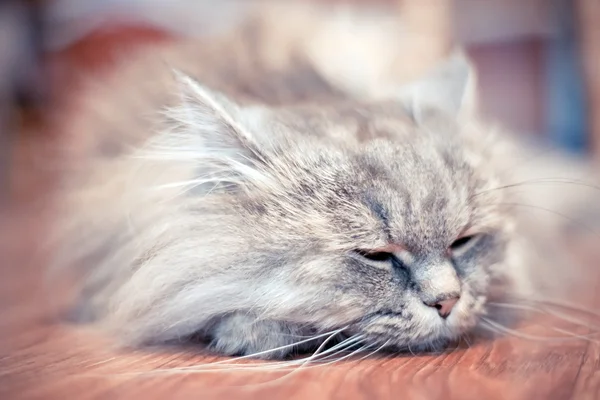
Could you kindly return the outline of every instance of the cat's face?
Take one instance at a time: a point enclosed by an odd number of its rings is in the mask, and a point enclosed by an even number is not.
[[[237,228],[240,241],[246,244],[249,257],[263,261],[254,266],[257,278],[243,284],[250,292],[269,287],[270,295],[263,301],[256,304],[268,318],[332,329],[348,325],[347,331],[366,335],[368,340],[411,349],[427,348],[456,337],[473,327],[484,310],[490,278],[505,259],[507,217],[502,214],[499,199],[480,198],[495,178],[470,155],[468,147],[458,138],[451,139],[438,129],[454,129],[456,127],[432,124],[431,128],[413,127],[398,144],[384,139],[355,144],[323,140],[291,141],[275,151],[265,151],[266,163],[256,164],[257,171],[273,181],[270,190],[263,187],[230,193],[235,214],[240,216]],[[372,109],[371,118],[380,117]]]
[[[200,119],[214,130],[200,142],[212,151],[205,161],[199,160],[193,188],[186,196],[188,202],[202,204],[203,213],[223,215],[223,225],[207,225],[206,219],[198,219],[198,253],[203,253],[201,242],[211,235],[211,254],[218,255],[208,261],[197,261],[203,254],[193,254],[187,268],[203,269],[202,264],[210,261],[224,287],[233,284],[232,309],[259,315],[263,319],[326,330],[344,328],[346,332],[362,335],[369,342],[411,349],[430,348],[459,336],[474,326],[483,312],[491,279],[498,274],[506,255],[509,222],[493,189],[497,182],[484,148],[478,148],[456,122],[438,113],[407,122],[406,112],[397,107],[355,106],[355,114],[368,113],[371,123],[361,127],[371,139],[364,141],[347,139],[360,136],[350,114],[341,111],[336,119],[318,112],[308,115],[311,129],[322,131],[316,136],[285,120],[291,115],[249,117],[234,107],[218,122],[204,105],[193,105],[185,115]],[[207,184],[198,184],[197,180],[210,175]],[[192,126],[187,127],[189,135],[197,135]],[[171,255],[181,260],[182,253]]]

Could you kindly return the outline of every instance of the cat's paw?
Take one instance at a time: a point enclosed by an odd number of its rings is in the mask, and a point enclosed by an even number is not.
[[[258,320],[253,316],[242,314],[236,314],[225,317],[214,326],[210,333],[209,349],[221,354],[231,356],[250,356],[263,359],[282,359],[298,349],[294,344],[302,340],[299,330],[295,329],[288,324],[276,321]]]

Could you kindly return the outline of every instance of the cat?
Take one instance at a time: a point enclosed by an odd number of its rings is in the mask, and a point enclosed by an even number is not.
[[[307,13],[291,12],[288,5],[272,5],[229,32],[132,54],[108,77],[97,77],[76,99],[77,109],[60,115],[66,139],[62,154],[70,164],[54,202],[60,209],[55,220],[53,271],[67,271],[76,281],[76,317],[105,329],[121,343],[135,346],[201,339],[215,353],[279,359],[301,350],[316,348],[337,333],[372,348],[418,351],[439,348],[473,330],[490,315],[489,300],[498,296],[533,298],[541,288],[567,282],[544,261],[543,274],[532,267],[540,264],[534,232],[544,232],[544,240],[556,241],[555,252],[542,254],[551,260],[560,254],[561,220],[534,216],[514,205],[531,204],[552,209],[575,210],[591,196],[565,197],[556,185],[534,185],[524,194],[520,183],[547,178],[555,179],[571,164],[575,175],[587,170],[557,154],[560,165],[550,170],[554,153],[546,150],[541,157],[520,140],[486,123],[476,110],[475,74],[464,53],[455,51],[419,79],[406,82],[393,59],[401,59],[401,28],[384,15],[363,20],[359,12],[340,19],[328,8],[318,15],[316,5],[295,5]],[[303,15],[307,25],[286,23]],[[359,26],[386,26],[376,32]]]

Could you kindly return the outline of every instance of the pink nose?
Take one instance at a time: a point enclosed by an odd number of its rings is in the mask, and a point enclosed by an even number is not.
[[[455,305],[458,301],[460,297],[453,297],[438,302],[426,304],[430,307],[437,309],[439,315],[443,318],[447,318],[450,313]]]

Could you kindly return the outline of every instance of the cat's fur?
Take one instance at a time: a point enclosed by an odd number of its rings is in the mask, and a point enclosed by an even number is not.
[[[344,328],[344,334],[362,334],[366,343],[414,350],[435,347],[468,332],[487,311],[486,302],[496,293],[524,296],[534,294],[528,224],[523,222],[514,203],[543,200],[548,208],[564,208],[559,196],[526,196],[497,188],[523,180],[515,164],[531,161],[526,149],[477,120],[471,91],[474,78],[466,61],[458,52],[420,81],[406,85],[388,62],[374,53],[368,72],[358,77],[356,65],[349,69],[349,59],[325,57],[326,49],[310,50],[314,43],[292,29],[282,30],[282,14],[273,18],[262,17],[228,35],[152,51],[126,63],[107,79],[93,83],[83,95],[76,113],[67,118],[72,148],[67,154],[74,166],[57,201],[64,210],[64,218],[56,222],[59,244],[55,265],[73,272],[79,284],[78,316],[96,322],[127,344],[159,343],[200,336],[221,354],[253,354],[298,342],[298,337]],[[395,245],[395,262],[367,260],[356,252],[384,248]],[[446,320],[429,304],[457,294],[460,299]],[[396,56],[396,29],[386,30],[389,46],[382,50]],[[453,242],[466,234],[478,236],[464,247],[449,251]],[[261,356],[281,358],[295,349],[286,347]],[[354,56],[369,48],[367,41],[347,51]],[[548,222],[543,231],[557,232],[557,224]],[[525,169],[534,178],[541,176],[532,168]],[[342,34],[337,45],[347,45]]]

